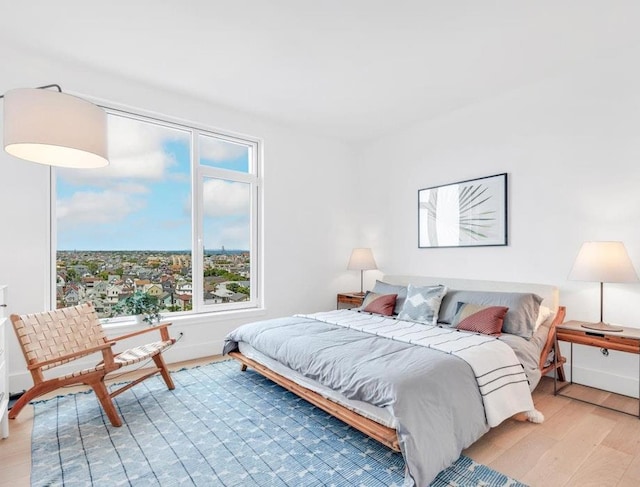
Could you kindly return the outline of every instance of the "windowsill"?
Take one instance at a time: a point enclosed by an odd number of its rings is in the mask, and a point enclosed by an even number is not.
[[[175,325],[187,326],[204,322],[211,322],[226,321],[238,319],[247,319],[263,317],[266,313],[266,308],[261,307],[256,308],[218,311],[186,314],[174,316],[163,316],[160,322],[163,323],[170,322]],[[126,319],[115,321],[105,321],[101,323],[105,330],[112,330],[130,328],[137,328],[151,326],[145,322],[141,323],[137,322],[133,319]]]

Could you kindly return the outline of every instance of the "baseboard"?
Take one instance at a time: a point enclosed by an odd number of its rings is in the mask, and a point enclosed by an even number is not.
[[[172,348],[164,352],[165,359],[168,364],[172,364],[221,354],[223,349],[224,341],[222,340],[217,340],[215,341],[207,342],[183,343],[180,341]]]
[[[567,379],[572,378],[573,382],[615,393],[637,398],[639,397],[639,381],[638,376],[634,377],[624,376],[608,373],[604,371],[582,367],[574,366],[572,375],[571,367],[566,363],[565,370]]]

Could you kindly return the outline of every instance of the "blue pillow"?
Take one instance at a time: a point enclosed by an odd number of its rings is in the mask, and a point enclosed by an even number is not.
[[[505,316],[502,331],[528,339],[533,335],[542,297],[532,293],[500,292],[452,290],[447,293],[442,302],[439,315],[439,322],[452,323],[456,314],[458,302],[469,303],[484,306],[503,306],[510,309]]]
[[[407,295],[407,287],[399,285],[394,285],[377,280],[372,291],[373,292],[379,294],[396,294],[397,296],[393,314],[398,315],[403,306]]]

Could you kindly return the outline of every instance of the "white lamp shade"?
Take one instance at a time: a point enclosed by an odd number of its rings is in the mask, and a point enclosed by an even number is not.
[[[88,101],[67,94],[45,89],[29,89],[13,89],[4,95],[4,150],[14,156],[37,163],[72,168],[96,168],[108,165],[107,136],[107,118],[104,110]]]
[[[348,270],[368,270],[377,269],[377,266],[373,256],[372,250],[369,248],[355,248],[352,252],[348,264]]]
[[[600,241],[598,242],[585,242],[582,246],[577,256],[569,276],[571,280],[615,283],[632,282],[638,281],[638,276],[630,259],[623,243],[616,241]]]

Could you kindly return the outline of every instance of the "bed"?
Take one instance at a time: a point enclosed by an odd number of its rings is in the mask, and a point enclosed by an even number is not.
[[[554,357],[554,327],[564,319],[564,308],[559,307],[558,289],[550,285],[408,276],[385,276],[373,289],[373,297],[397,295],[391,317],[357,310],[337,310],[262,321],[241,326],[227,336],[223,352],[240,361],[242,370],[250,367],[331,414],[396,451],[401,451],[406,461],[405,485],[428,485],[438,473],[456,460],[462,451],[490,429],[513,415],[520,414],[539,421],[530,394],[542,376],[556,368],[562,380],[564,357]],[[472,310],[502,307],[506,332],[497,337],[475,332],[460,331],[453,325],[467,308]],[[407,310],[426,309],[436,312],[416,320]]]

